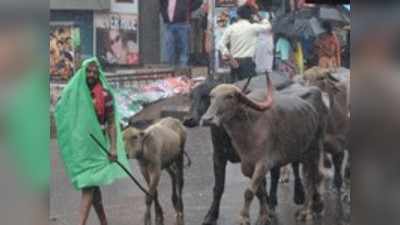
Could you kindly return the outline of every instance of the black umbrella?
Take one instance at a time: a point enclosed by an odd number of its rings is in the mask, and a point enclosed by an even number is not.
[[[336,24],[345,26],[350,24],[350,12],[343,6],[331,7],[325,6],[321,6],[319,9],[319,17],[320,19],[330,21],[336,23]]]
[[[288,36],[297,37],[316,37],[320,34],[324,32],[324,30],[321,25],[322,21],[325,20],[334,21],[341,24],[346,24],[349,19],[345,13],[345,12],[340,11],[338,7],[327,7],[318,7],[306,8],[286,14],[282,16],[277,18],[272,22],[273,26],[272,32],[276,33],[280,33],[284,34]]]

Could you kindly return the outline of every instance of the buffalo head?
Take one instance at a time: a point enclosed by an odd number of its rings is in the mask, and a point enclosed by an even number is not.
[[[191,92],[190,96],[191,100],[190,115],[186,117],[183,123],[185,126],[189,127],[193,127],[198,126],[202,115],[206,112],[210,104],[210,96],[209,96],[212,89],[217,86],[217,82],[209,80],[208,80],[204,82],[195,87]]]
[[[263,102],[256,102],[247,97],[239,88],[233,85],[229,84],[223,84],[219,85],[212,90],[210,94],[210,105],[207,111],[203,116],[201,120],[201,124],[206,125],[213,125],[220,126],[222,123],[231,119],[234,117],[239,108],[243,106],[252,108],[258,111],[262,111],[266,110],[270,108],[272,104],[272,85],[271,81],[267,75],[267,82],[268,92],[266,100]]]

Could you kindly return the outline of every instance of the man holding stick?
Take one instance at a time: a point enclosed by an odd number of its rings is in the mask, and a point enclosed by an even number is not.
[[[119,121],[111,88],[107,82],[96,58],[91,58],[84,61],[81,67],[76,73],[64,89],[60,99],[56,106],[55,114],[57,127],[58,143],[60,148],[60,152],[68,175],[74,187],[82,192],[80,208],[80,216],[79,225],[85,225],[87,221],[92,204],[93,206],[101,225],[108,225],[102,201],[100,186],[113,183],[113,181],[119,178],[125,177],[126,173],[115,163],[117,160],[125,167],[130,168],[124,150],[122,135],[118,121]],[[99,144],[106,146],[109,150],[108,156],[101,150]],[[88,136],[91,134],[101,143],[97,143]]]

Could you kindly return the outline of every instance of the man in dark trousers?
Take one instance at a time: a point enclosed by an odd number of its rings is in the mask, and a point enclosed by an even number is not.
[[[255,67],[256,66],[253,60],[255,53],[256,44],[258,36],[261,32],[265,32],[271,29],[271,25],[267,19],[262,20],[258,23],[251,23],[253,12],[252,7],[246,4],[239,7],[237,11],[239,19],[237,22],[231,25],[225,30],[220,43],[218,44],[218,48],[221,52],[225,60],[229,60],[231,65],[231,82],[233,82],[256,75]],[[227,48],[229,44],[230,48]]]
[[[203,1],[201,0],[160,0],[160,11],[164,21],[166,27],[164,39],[165,55],[168,64],[173,65],[177,64],[182,67],[187,66],[189,57],[189,40],[190,22],[190,18],[191,12],[199,8]],[[175,63],[175,59],[177,58],[177,54],[176,50],[180,51],[179,52],[178,63]]]

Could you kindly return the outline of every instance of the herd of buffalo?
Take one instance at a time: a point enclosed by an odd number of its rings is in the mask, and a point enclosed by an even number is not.
[[[240,213],[240,225],[250,225],[249,208],[255,196],[258,200],[260,209],[256,225],[270,224],[270,210],[274,210],[278,203],[277,194],[281,167],[290,164],[293,170],[294,180],[294,203],[304,205],[296,214],[296,219],[303,221],[310,220],[324,210],[320,188],[322,179],[321,167],[332,159],[334,174],[333,183],[339,194],[342,187],[343,179],[342,170],[347,143],[350,116],[349,109],[349,73],[344,76],[334,76],[332,71],[315,68],[303,75],[290,80],[275,72],[254,77],[248,86],[242,81],[232,84],[226,84],[210,79],[194,87],[191,92],[191,101],[190,114],[183,122],[172,118],[165,118],[145,129],[138,129],[131,126],[124,130],[124,138],[128,158],[137,158],[151,195],[146,196],[145,225],[151,225],[150,211],[152,203],[155,203],[155,220],[157,225],[163,225],[163,212],[157,197],[157,188],[162,170],[165,169],[171,177],[172,185],[172,200],[176,213],[177,225],[184,225],[182,193],[184,182],[184,155],[191,161],[184,148],[187,136],[185,127],[210,126],[213,148],[214,183],[212,203],[203,221],[203,225],[213,225],[217,223],[221,199],[224,191],[225,181],[225,169],[228,162],[240,163],[242,174],[250,179],[244,194],[244,201]],[[270,191],[266,191],[268,171],[271,175]],[[350,174],[348,161],[345,175]]]

